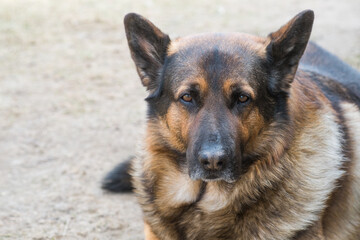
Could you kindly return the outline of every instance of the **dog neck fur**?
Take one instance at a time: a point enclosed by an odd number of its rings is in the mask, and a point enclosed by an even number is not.
[[[336,182],[345,173],[341,168],[344,158],[341,147],[342,134],[336,122],[336,115],[328,104],[323,102],[322,106],[317,106],[317,111],[311,111],[312,115],[299,117],[303,112],[298,109],[294,110],[294,121],[297,125],[295,129],[301,129],[296,135],[291,146],[278,161],[268,164],[261,161],[255,162],[246,174],[230,188],[221,188],[218,182],[209,182],[202,198],[197,202],[199,192],[201,188],[201,181],[193,181],[166,156],[162,156],[153,152],[151,148],[147,148],[149,155],[134,164],[134,181],[145,216],[156,219],[155,212],[163,216],[173,217],[173,209],[193,204],[197,205],[205,215],[212,215],[222,211],[242,213],[244,206],[249,210],[239,216],[242,220],[238,223],[242,232],[237,233],[245,239],[268,239],[268,236],[277,236],[281,239],[286,239],[298,231],[305,228],[318,220],[326,208],[326,202],[336,186]],[[259,229],[256,236],[251,235],[251,228],[255,221]],[[296,86],[289,104],[293,101],[298,101],[296,90],[302,86]],[[266,201],[260,201],[262,194],[267,194]],[[279,222],[274,212],[283,216]],[[154,224],[161,224],[161,220],[156,220]],[[229,202],[238,203],[230,207]],[[308,106],[304,102],[303,107],[315,107]],[[272,223],[276,222],[276,226]]]

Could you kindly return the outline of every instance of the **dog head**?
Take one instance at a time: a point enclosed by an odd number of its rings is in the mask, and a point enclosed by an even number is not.
[[[288,122],[288,95],[298,64],[307,44],[311,31],[314,15],[312,11],[308,10],[300,13],[277,31],[264,38],[238,33],[226,33],[204,34],[181,38],[171,41],[168,35],[162,32],[148,20],[136,14],[128,14],[125,18],[125,28],[131,54],[142,82],[149,92],[147,99],[148,105],[148,123],[151,128],[151,141],[154,151],[173,152],[178,165],[186,169],[192,179],[213,180],[236,181],[249,167],[255,161],[268,153],[272,156],[278,152],[276,144],[286,146],[286,139],[277,136],[282,133],[281,124]]]

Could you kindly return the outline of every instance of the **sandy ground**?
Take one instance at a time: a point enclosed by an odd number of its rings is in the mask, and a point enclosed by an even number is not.
[[[299,11],[308,8],[315,10],[316,18],[312,39],[333,52],[355,67],[360,69],[360,0],[337,1],[289,0],[269,1],[265,0],[243,1],[234,0],[220,1],[150,1],[133,1],[129,0],[113,1],[85,0],[39,1],[0,0],[0,239],[142,239],[142,215],[133,195],[115,195],[104,193],[99,187],[102,176],[117,163],[134,153],[136,144],[144,128],[146,92],[142,87],[130,58],[122,24],[123,16],[129,12],[138,12],[148,17],[172,37],[207,31],[239,31],[264,35],[278,28]]]

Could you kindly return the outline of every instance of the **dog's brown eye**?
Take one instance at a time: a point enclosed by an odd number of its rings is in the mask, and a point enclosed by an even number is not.
[[[250,98],[245,95],[241,95],[238,97],[238,101],[241,103],[244,103],[248,101],[249,99]]]
[[[192,100],[192,98],[190,94],[185,94],[180,98],[184,101],[187,102],[191,102]]]

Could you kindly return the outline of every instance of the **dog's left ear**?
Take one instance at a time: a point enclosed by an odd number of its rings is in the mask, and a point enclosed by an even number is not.
[[[299,62],[299,61],[303,54],[307,45],[311,32],[314,19],[314,12],[311,10],[306,10],[301,12],[292,19],[285,25],[280,28],[279,30],[268,35],[269,43],[266,50],[268,58],[271,64],[270,90],[274,93],[287,92],[294,78]]]

